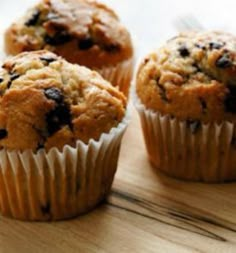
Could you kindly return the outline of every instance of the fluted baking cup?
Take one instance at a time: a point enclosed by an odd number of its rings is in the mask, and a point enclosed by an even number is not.
[[[133,93],[134,102],[140,117],[147,151],[151,164],[162,171],[171,176],[179,179],[208,182],[223,182],[236,180],[236,147],[234,139],[235,124],[225,121],[219,124],[215,123],[210,123],[204,124],[199,121],[181,121],[168,115],[166,116],[146,108],[141,102],[135,93]]]
[[[132,57],[131,59],[123,61],[122,62],[117,64],[114,66],[107,66],[100,69],[94,69],[98,72],[107,80],[115,86],[117,86],[121,92],[122,91],[127,97],[129,93],[130,84],[132,79],[133,73],[134,64],[134,60]]]
[[[90,140],[88,144],[78,141],[76,147],[65,146],[62,152],[55,148],[53,148],[47,153],[42,149],[35,154],[29,150],[23,152],[17,151],[9,151],[4,149],[0,151],[0,210],[3,215],[12,217],[23,220],[36,220],[40,221],[49,220],[58,220],[70,218],[86,212],[95,207],[109,192],[116,171],[121,141],[127,125],[129,116],[127,114],[122,122],[115,128],[112,128],[108,134],[102,134],[99,141]]]

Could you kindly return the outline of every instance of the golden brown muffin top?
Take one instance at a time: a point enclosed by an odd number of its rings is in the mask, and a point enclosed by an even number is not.
[[[130,36],[128,32],[120,22],[115,12],[103,4],[89,0],[43,0],[25,14],[25,16],[11,26],[6,33],[6,52],[14,55],[23,51],[28,51],[46,49],[54,52],[73,62],[92,67],[100,67],[102,63],[106,65],[112,64],[132,57],[132,48]],[[85,58],[87,53],[89,61]],[[15,41],[11,44],[9,41]],[[92,54],[92,59],[89,55]],[[77,57],[75,59],[74,53]]]
[[[168,41],[165,45],[155,52],[146,57],[139,68],[137,75],[137,93],[142,102],[148,108],[163,114],[168,114],[184,120],[200,120],[204,122],[211,122],[215,121],[220,122],[224,120],[236,120],[236,38],[228,33],[218,32],[188,32],[180,35]]]
[[[52,53],[47,51],[35,51],[31,52],[22,53],[17,56],[7,59],[0,69],[0,147],[22,150],[29,149],[35,150],[45,147],[47,150],[53,147],[57,147],[61,150],[65,144],[75,146],[76,141],[80,140],[86,143],[91,139],[98,140],[101,134],[109,132],[112,127],[116,127],[123,118],[125,113],[126,101],[122,93],[112,86],[106,81],[96,72],[80,66],[71,64]]]

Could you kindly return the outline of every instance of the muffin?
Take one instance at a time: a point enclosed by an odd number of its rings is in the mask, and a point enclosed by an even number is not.
[[[103,4],[95,1],[87,0],[43,0],[27,12],[24,17],[18,20],[9,27],[5,34],[5,50],[7,54],[14,55],[24,51],[29,51],[46,49],[55,53],[63,57],[70,62],[86,66],[101,73],[104,78],[111,82],[114,86],[118,86],[127,96],[133,69],[133,50],[130,35],[126,28],[120,22],[115,12]]]
[[[209,32],[190,32],[184,33],[170,40],[162,47],[145,58],[141,64],[137,72],[135,102],[141,118],[142,126],[149,158],[152,164],[169,175],[181,179],[209,182],[222,182],[236,180],[236,135],[235,131],[236,111],[236,38],[232,35],[222,32]]]
[[[90,210],[103,199],[109,192],[117,166],[117,161],[121,139],[127,124],[127,119],[125,115],[126,101],[124,95],[102,78],[99,74],[84,67],[70,63],[50,52],[44,50],[22,53],[5,61],[0,71],[0,210],[3,215],[25,220],[59,220],[73,217]]]

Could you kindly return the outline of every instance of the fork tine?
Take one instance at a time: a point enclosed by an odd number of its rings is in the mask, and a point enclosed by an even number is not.
[[[195,30],[204,30],[204,28],[201,23],[197,20],[197,18],[190,14],[188,14],[186,15],[177,17],[173,22],[174,25],[178,32],[181,32]]]

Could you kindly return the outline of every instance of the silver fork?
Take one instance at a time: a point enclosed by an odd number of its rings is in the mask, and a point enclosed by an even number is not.
[[[194,15],[190,14],[185,14],[187,15],[180,16],[176,18],[173,22],[174,27],[175,27],[178,32],[182,32],[194,30],[197,31],[204,30],[204,27]]]

